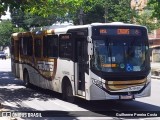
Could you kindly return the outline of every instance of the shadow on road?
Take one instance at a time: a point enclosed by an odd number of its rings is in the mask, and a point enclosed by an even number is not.
[[[2,110],[3,111],[9,110],[18,111],[26,111],[31,112],[35,111],[36,112],[37,110],[28,106],[24,107],[23,104],[21,107],[21,102],[27,100],[25,101],[30,101],[34,99],[45,101],[60,98],[60,94],[47,90],[42,89],[35,86],[32,86],[32,89],[24,87],[23,85],[23,81],[19,80],[20,79],[15,78],[11,72],[0,72],[0,102],[3,102],[3,104],[1,109],[0,107],[0,112],[2,108]],[[23,118],[26,120],[52,120],[57,119],[61,116],[61,120],[79,120],[75,118],[74,115],[70,114],[70,112],[66,111],[55,111],[57,112],[51,111],[37,111],[40,112],[42,112],[42,114],[47,117],[40,118]],[[51,116],[49,117],[46,116],[46,115]],[[17,103],[15,106],[14,103]],[[7,101],[7,104],[4,103],[6,103]],[[55,116],[54,118],[52,117]]]
[[[129,101],[115,101],[117,100],[109,101],[88,101],[82,100],[77,103],[76,104],[86,109],[94,111],[159,111],[160,113],[160,107],[158,106],[157,106],[150,104],[142,102],[136,101],[137,100]]]
[[[92,114],[92,116],[104,116],[102,115],[108,116],[112,116],[116,117],[116,113],[128,113],[130,114],[135,113],[140,114],[144,113],[145,114],[149,113],[150,114],[155,113],[159,115],[160,115],[160,107],[158,106],[147,103],[134,100],[130,101],[129,100],[123,101],[110,100],[106,101],[88,101],[83,100],[79,101],[75,104],[77,105],[92,112],[96,113],[97,114]],[[129,117],[127,118],[133,119],[137,118],[138,119],[143,117],[144,118],[148,118],[148,116],[142,116],[144,115],[140,116]],[[84,116],[88,116],[88,112],[83,112],[84,114]],[[123,116],[120,118],[124,118]],[[154,116],[151,117],[154,118]]]
[[[158,106],[146,103],[137,101],[136,100],[130,101],[88,101],[82,100],[76,103],[78,106],[88,110],[87,112],[83,111],[82,111],[80,115],[77,111],[76,115],[78,116],[91,117],[91,116],[94,117],[114,117],[115,120],[122,119],[140,119],[144,118],[149,119],[154,119],[156,120],[159,115],[160,117],[160,107]],[[131,114],[134,116],[126,116],[122,114]],[[118,114],[120,115],[122,116],[118,116]],[[150,115],[152,116],[149,116]]]
[[[10,103],[11,102],[19,102],[27,100],[28,101],[32,100],[36,98],[36,99],[44,101],[57,99],[61,99],[61,98],[60,94],[47,90],[46,90],[33,86],[32,89],[26,88],[23,86],[23,82],[21,80],[14,78],[14,77],[11,72],[0,72],[0,100],[2,99]],[[74,103],[77,105],[81,107],[90,111],[91,111],[90,113],[88,112],[80,111],[82,112],[75,111],[75,113],[72,112],[70,114],[69,110],[68,112],[64,114],[68,114],[71,116],[78,115],[77,116],[81,115],[81,117],[84,116],[92,117],[97,116],[97,114],[100,114],[100,116],[109,116],[110,112],[114,112],[112,113],[119,112],[127,111],[130,112],[144,112],[159,111],[160,113],[160,107],[150,104],[144,102],[134,101],[89,101],[78,99],[78,102]],[[27,107],[26,108],[19,106],[17,107],[19,108],[15,108],[8,106],[3,106],[7,109],[26,110],[32,111],[36,111],[35,109]],[[96,114],[90,114],[92,112]]]
[[[25,100],[29,101],[36,98],[38,100],[47,101],[49,99],[54,99],[58,97],[58,93],[55,97],[52,96],[47,92],[48,90],[41,89],[37,87],[33,86],[32,89],[24,87],[23,85],[23,81],[20,80],[14,77],[11,72],[0,72],[0,101],[2,100],[10,103],[11,102],[18,102],[25,101]],[[7,107],[7,108],[9,107],[5,106],[3,107]],[[19,108],[22,109],[22,108],[23,107]],[[24,108],[25,110],[27,109],[25,108]]]

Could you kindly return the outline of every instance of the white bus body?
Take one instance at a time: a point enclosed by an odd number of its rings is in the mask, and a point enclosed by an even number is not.
[[[116,100],[125,99],[133,99],[141,97],[145,97],[150,96],[151,86],[149,55],[149,50],[148,43],[147,32],[146,28],[141,26],[129,24],[119,23],[109,23],[105,24],[101,23],[96,23],[94,24],[78,26],[70,26],[53,30],[55,34],[41,34],[41,36],[36,37],[32,34],[33,40],[33,53],[29,57],[24,55],[20,55],[21,57],[19,63],[20,79],[24,80],[25,84],[27,85],[30,83],[45,89],[49,89],[63,94],[63,97],[69,101],[73,101],[74,96],[80,97],[87,100],[107,100],[112,99]],[[49,40],[52,38],[57,42],[52,46],[56,47],[55,52],[58,48],[57,55],[50,57],[44,57],[51,53],[45,53],[49,48],[45,47],[46,43],[48,46]],[[39,50],[35,48],[36,40],[43,40],[41,48],[46,50]],[[39,57],[34,56],[37,50],[41,53]],[[120,57],[116,57],[117,53],[121,53],[122,59],[120,61]],[[138,62],[133,62],[131,59],[136,58]],[[134,56],[132,57],[128,52],[133,52]],[[51,35],[52,37],[46,37]],[[20,42],[21,44],[24,42]]]

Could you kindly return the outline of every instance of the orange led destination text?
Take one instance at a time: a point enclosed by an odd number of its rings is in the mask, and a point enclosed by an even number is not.
[[[102,67],[117,67],[117,64],[102,64]]]
[[[103,34],[107,33],[107,30],[105,29],[100,29],[100,33]]]
[[[117,32],[117,34],[129,34],[130,32],[130,30],[128,29],[118,29]]]

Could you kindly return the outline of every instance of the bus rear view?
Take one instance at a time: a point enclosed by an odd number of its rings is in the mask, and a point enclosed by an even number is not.
[[[91,77],[93,85],[91,87],[91,100],[104,99],[132,99],[140,97],[145,97],[150,96],[151,87],[150,74],[150,69],[149,48],[147,30],[146,28],[141,26],[127,25],[103,25],[99,26],[93,25],[92,28],[92,36],[91,36],[93,47],[93,53],[91,56],[90,64],[91,66]],[[102,89],[105,93],[99,95],[94,93],[101,93]]]

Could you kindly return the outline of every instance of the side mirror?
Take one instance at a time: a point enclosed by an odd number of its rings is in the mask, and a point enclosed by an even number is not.
[[[92,43],[88,43],[88,55],[93,55],[93,44]]]
[[[92,40],[90,36],[87,37],[88,45],[88,55],[93,55],[93,44],[92,42],[91,44]]]

